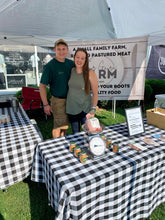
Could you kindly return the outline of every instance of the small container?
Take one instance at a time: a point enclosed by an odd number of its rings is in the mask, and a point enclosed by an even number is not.
[[[160,107],[157,99],[155,99],[154,106],[154,108],[159,108]]]
[[[104,141],[105,139],[106,141],[106,136],[105,138],[104,134],[100,134],[100,135]]]
[[[14,113],[18,112],[19,107],[19,103],[17,99],[18,98],[13,97],[11,101]]]
[[[87,160],[87,155],[85,151],[81,151],[80,156],[80,161],[81,163],[85,163]]]
[[[78,146],[77,145],[74,149],[74,153],[75,157],[79,157],[81,152],[81,148]]]
[[[7,115],[6,122],[9,123],[10,121],[10,117],[11,116]]]
[[[2,124],[5,124],[6,122],[6,115],[1,115],[0,120]]]
[[[74,153],[74,149],[76,146],[75,142],[71,141],[70,144],[69,148],[70,152]]]
[[[119,143],[118,142],[114,142],[113,145],[113,151],[114,153],[118,153],[119,151]]]
[[[112,142],[111,143],[111,138],[108,137],[106,140],[106,148],[111,148]]]
[[[2,123],[3,124],[11,122],[10,121],[10,117],[7,115],[0,115],[0,125]]]

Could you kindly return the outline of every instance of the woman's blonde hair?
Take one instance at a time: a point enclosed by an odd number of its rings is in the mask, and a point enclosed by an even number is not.
[[[85,90],[86,94],[89,94],[90,92],[90,88],[89,73],[89,62],[88,55],[87,51],[83,48],[77,48],[76,53],[75,51],[74,57],[74,59],[77,53],[78,52],[80,51],[85,53],[86,55],[85,64],[84,62],[83,71],[83,76],[85,84]]]

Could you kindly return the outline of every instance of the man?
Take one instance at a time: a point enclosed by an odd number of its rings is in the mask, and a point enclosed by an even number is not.
[[[68,128],[69,120],[68,122],[68,117],[65,110],[66,100],[68,88],[68,80],[69,80],[72,67],[74,67],[74,63],[73,61],[66,58],[69,49],[67,44],[63,39],[59,39],[59,40],[55,42],[54,49],[56,56],[49,62],[45,65],[41,79],[40,84],[40,94],[43,104],[44,108],[44,112],[48,115],[52,115],[50,114],[53,113],[54,121],[54,126],[52,132],[53,139],[54,138],[59,137],[65,135]],[[47,95],[46,88],[48,84],[50,87],[50,92],[52,96],[50,102],[51,100],[51,107],[47,99]]]

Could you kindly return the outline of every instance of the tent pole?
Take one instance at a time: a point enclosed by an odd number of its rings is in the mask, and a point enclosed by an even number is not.
[[[115,120],[115,116],[116,106],[116,100],[115,99],[113,100],[112,98],[112,110],[114,118]]]
[[[114,119],[115,119],[116,107],[116,98],[114,101]]]
[[[7,76],[8,75],[4,74],[5,75],[5,79],[6,89],[8,89],[8,87]]]
[[[38,67],[37,53],[37,46],[35,46],[35,59],[36,73],[36,83],[38,87],[39,85],[39,80]]]

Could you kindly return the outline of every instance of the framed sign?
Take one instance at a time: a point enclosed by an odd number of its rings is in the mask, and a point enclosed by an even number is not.
[[[8,88],[22,88],[23,86],[27,86],[26,74],[8,74],[6,75],[7,79],[7,84]]]
[[[128,127],[129,136],[131,136],[145,132],[144,125],[142,117],[142,113],[141,106],[137,106],[139,107],[136,107],[125,109],[126,119]]]

